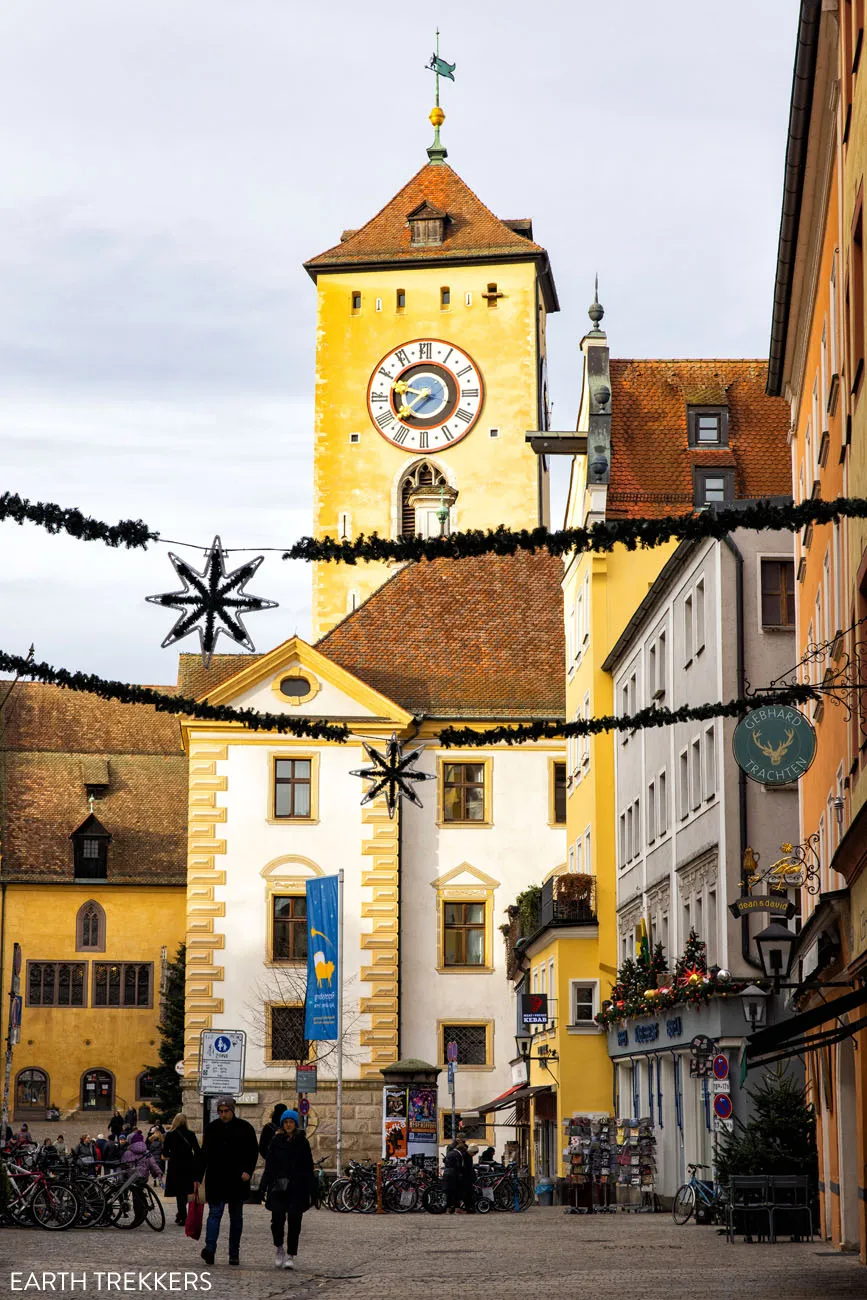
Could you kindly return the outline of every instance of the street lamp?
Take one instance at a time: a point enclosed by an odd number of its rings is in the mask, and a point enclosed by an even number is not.
[[[766,1015],[766,999],[771,995],[754,983],[741,990],[740,996],[745,1017],[751,1028],[751,1032],[755,1032],[757,1026],[764,1024]]]
[[[778,921],[774,921],[756,936],[755,940],[763,972],[766,978],[772,979],[776,990],[789,974],[792,962],[794,946],[797,938],[796,934]]]

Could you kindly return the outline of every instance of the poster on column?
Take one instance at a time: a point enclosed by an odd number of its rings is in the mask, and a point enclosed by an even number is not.
[[[383,1091],[383,1154],[386,1159],[407,1157],[407,1128],[408,1124],[407,1091],[405,1087],[386,1086]]]
[[[410,1086],[408,1094],[408,1155],[437,1156],[437,1088],[429,1086]]]
[[[305,1017],[305,1037],[308,1041],[325,1040],[336,1040],[338,1036],[338,993],[341,974],[338,969],[338,876],[328,876],[306,881],[306,899],[308,942],[308,957]]]

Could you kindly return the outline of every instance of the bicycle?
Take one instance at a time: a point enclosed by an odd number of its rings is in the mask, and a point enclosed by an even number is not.
[[[24,1226],[31,1222],[44,1229],[51,1230],[64,1230],[73,1226],[79,1216],[80,1208],[79,1199],[71,1187],[51,1180],[40,1170],[27,1169],[24,1165],[11,1160],[5,1165],[12,1195],[3,1213],[17,1226]]]
[[[689,1180],[678,1189],[673,1202],[672,1213],[675,1224],[684,1226],[695,1213],[698,1201],[706,1209],[712,1222],[721,1220],[723,1213],[723,1197],[710,1181],[696,1178],[696,1170],[711,1168],[706,1165],[696,1163],[687,1165]]]

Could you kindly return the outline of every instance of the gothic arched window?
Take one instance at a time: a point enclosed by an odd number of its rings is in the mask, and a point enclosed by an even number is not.
[[[106,924],[104,911],[100,904],[94,900],[88,900],[78,911],[76,919],[76,951],[89,951],[104,952],[106,947]]]
[[[438,536],[440,532],[439,522],[436,513],[442,502],[450,509],[457,494],[440,470],[427,461],[420,461],[412,466],[402,481],[400,491],[400,537],[410,537],[420,534],[424,536]]]

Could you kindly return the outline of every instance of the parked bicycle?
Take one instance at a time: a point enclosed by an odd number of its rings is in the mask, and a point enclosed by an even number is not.
[[[696,1177],[696,1171],[700,1169],[708,1169],[709,1166],[697,1163],[687,1165],[688,1182],[679,1188],[675,1196],[672,1208],[674,1223],[683,1226],[696,1213],[697,1207],[706,1209],[709,1222],[722,1222],[725,1215],[725,1203],[722,1194],[714,1185],[712,1181]]]

